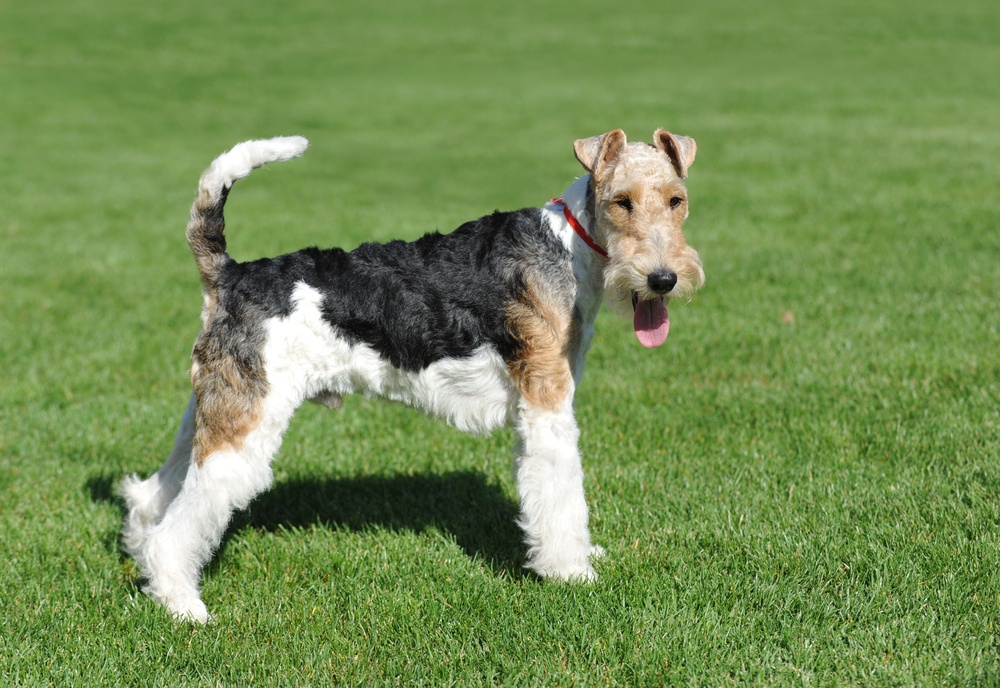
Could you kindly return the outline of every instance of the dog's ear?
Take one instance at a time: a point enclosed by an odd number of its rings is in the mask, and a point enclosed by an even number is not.
[[[606,134],[585,139],[579,139],[574,142],[574,149],[576,157],[586,170],[599,179],[606,170],[608,166],[615,162],[626,144],[626,135],[620,128]]]
[[[678,135],[674,135],[663,129],[657,129],[654,135],[654,144],[669,157],[679,177],[686,178],[688,168],[694,161],[697,147],[695,140],[689,137]]]

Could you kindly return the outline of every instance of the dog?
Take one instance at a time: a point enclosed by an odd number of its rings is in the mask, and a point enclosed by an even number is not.
[[[586,172],[560,196],[538,208],[494,213],[464,224],[450,234],[430,233],[412,242],[366,243],[351,251],[309,248],[275,258],[238,263],[227,254],[223,209],[233,183],[263,165],[299,157],[309,144],[302,136],[242,142],[216,159],[202,176],[186,230],[203,288],[202,328],[194,346],[190,373],[193,391],[167,462],[147,480],[126,476],[120,490],[127,508],[121,541],[147,581],[143,591],[178,617],[205,623],[210,617],[199,590],[201,572],[220,543],[232,515],[273,483],[271,463],[295,409],[307,399],[338,408],[343,394],[360,393],[412,405],[464,431],[486,434],[505,424],[517,428],[516,480],[529,569],[544,579],[594,581],[592,558],[604,551],[591,542],[573,403],[602,301],[631,314],[638,343],[649,348],[661,346],[669,334],[669,299],[689,296],[705,282],[699,255],[686,241],[681,228],[688,215],[687,173],[696,153],[695,140],[658,129],[651,143],[629,143],[621,130],[575,141],[574,153]]]

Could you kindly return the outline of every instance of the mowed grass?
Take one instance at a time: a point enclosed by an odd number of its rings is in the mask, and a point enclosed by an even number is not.
[[[0,5],[0,683],[6,685],[976,685],[1000,683],[1000,339],[998,329],[1000,182],[1000,13],[984,2],[626,4],[389,2],[357,6],[308,0],[269,4],[58,0]],[[659,125],[697,139],[687,236],[703,255],[708,284],[690,304],[673,304],[671,339],[658,351],[641,350],[628,323],[604,312],[577,405],[594,537],[608,549],[593,586],[545,585],[522,572],[509,432],[473,439],[404,408],[352,397],[338,414],[311,405],[299,411],[275,463],[276,487],[237,517],[202,587],[215,622],[203,628],[177,622],[139,593],[136,567],[119,552],[117,481],[126,472],[152,473],[165,458],[187,396],[187,356],[198,326],[201,293],[182,230],[198,176],[214,155],[242,139],[299,132],[313,141],[306,158],[264,170],[236,186],[227,211],[231,252],[244,260],[315,244],[344,246],[447,229],[492,210],[536,205],[561,192],[579,171],[571,141],[619,127],[646,141]]]

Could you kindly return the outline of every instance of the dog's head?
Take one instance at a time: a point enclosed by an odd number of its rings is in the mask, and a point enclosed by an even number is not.
[[[684,179],[695,157],[696,145],[693,139],[660,129],[654,133],[653,144],[627,142],[624,131],[615,130],[603,135],[574,141],[575,156],[589,173],[593,204],[588,210],[592,218],[590,230],[597,242],[606,247],[609,259],[604,274],[606,297],[610,304],[623,312],[631,304],[637,338],[646,347],[657,347],[665,341],[669,328],[666,304],[671,297],[689,296],[704,284],[704,274],[698,253],[686,243],[681,227],[688,214],[688,197]]]

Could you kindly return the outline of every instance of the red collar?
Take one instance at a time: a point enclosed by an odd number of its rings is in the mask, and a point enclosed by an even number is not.
[[[597,253],[605,258],[609,258],[606,250],[597,244],[575,217],[570,210],[568,206],[562,198],[554,198],[551,202],[562,205],[565,218],[576,233],[587,245]]]

